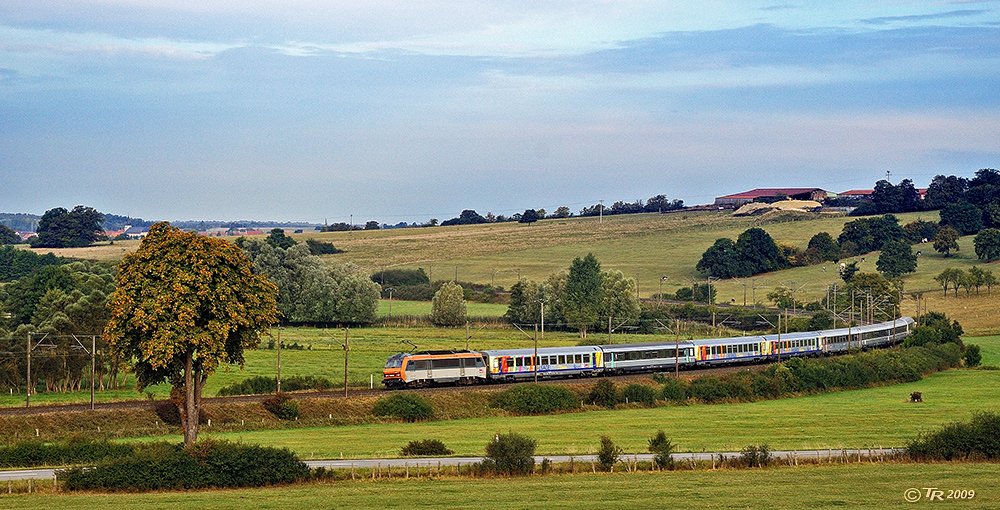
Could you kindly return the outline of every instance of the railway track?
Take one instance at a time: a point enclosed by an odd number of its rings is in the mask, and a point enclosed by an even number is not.
[[[42,405],[27,407],[0,407],[0,416],[13,416],[52,413],[85,412],[92,410],[89,403],[74,404]],[[757,364],[681,370],[680,378],[691,378],[709,375],[719,375],[747,370],[758,371],[765,369],[771,364]],[[501,390],[514,384],[526,384],[522,382],[491,385],[480,385],[458,387],[454,386],[434,386],[413,391],[438,393],[445,392],[490,391]],[[93,410],[112,410],[154,408],[156,400],[136,400],[96,403]],[[208,405],[247,402],[262,402],[270,397],[270,394],[219,397],[205,397],[202,402]],[[326,399],[344,398],[344,390],[329,390],[325,391],[292,393],[291,397],[301,399],[305,398]],[[551,384],[574,385],[592,384],[599,378],[575,378],[573,379],[540,379],[539,384]],[[613,381],[624,383],[651,378],[652,373],[634,373],[605,377]],[[348,389],[348,397],[375,396],[385,394],[386,390],[379,388],[373,389]],[[673,371],[665,374],[672,377]]]

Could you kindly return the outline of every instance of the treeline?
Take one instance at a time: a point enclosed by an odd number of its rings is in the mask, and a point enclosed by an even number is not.
[[[870,198],[850,214],[857,216],[912,212],[923,210],[937,210],[965,202],[974,205],[982,213],[982,219],[989,227],[991,221],[1000,220],[1000,172],[994,169],[988,168],[978,170],[972,179],[950,175],[936,175],[929,185],[924,199],[920,200],[919,194],[911,180],[905,179],[895,186],[885,179],[877,181]]]
[[[543,209],[528,209],[521,213],[516,213],[510,216],[500,215],[495,215],[491,212],[484,216],[471,209],[463,210],[458,217],[445,220],[439,223],[443,226],[455,225],[478,224],[500,222],[521,222],[528,223],[541,219],[557,219],[573,217],[572,211],[567,206],[561,206],[551,213]],[[650,198],[646,201],[638,200],[634,202],[618,201],[609,206],[598,204],[582,208],[578,215],[585,217],[589,216],[631,214],[657,212],[666,212],[685,208],[683,201],[676,199],[671,200],[661,194]],[[432,226],[437,225],[438,219],[433,219],[421,226]]]
[[[79,342],[74,336],[97,335],[96,378],[98,388],[119,387],[117,367],[107,355],[107,348],[101,335],[108,318],[106,303],[115,287],[114,276],[115,268],[107,264],[84,261],[79,261],[66,264],[45,266],[33,274],[0,286],[0,308],[6,313],[0,320],[0,389],[19,391],[26,386],[27,343],[28,335],[32,332],[32,377],[30,383],[33,388],[43,383],[47,391],[74,391],[89,386],[91,362],[89,351],[92,346],[88,337]]]
[[[31,251],[19,249],[12,246],[0,246],[0,282],[10,282],[36,273],[44,267],[62,265],[70,261],[61,257],[57,257],[51,253],[39,255]]]
[[[376,321],[380,288],[367,274],[354,264],[327,264],[318,256],[313,253],[314,246],[299,244],[276,228],[265,240],[239,237],[235,242],[252,261],[255,271],[266,276],[278,289],[277,307],[283,323],[335,324],[369,324]]]

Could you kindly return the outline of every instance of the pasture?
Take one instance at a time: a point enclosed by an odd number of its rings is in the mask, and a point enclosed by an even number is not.
[[[767,469],[586,474],[477,479],[445,478],[334,482],[259,489],[137,494],[40,494],[0,495],[0,504],[13,510],[55,510],[85,508],[155,508],[164,510],[198,508],[243,510],[247,507],[285,509],[350,508],[426,508],[481,510],[500,500],[517,508],[622,510],[640,508],[678,508],[693,509],[748,508],[790,509],[831,507],[901,509],[932,504],[965,509],[995,508],[1000,495],[995,464],[915,464],[891,463],[784,467]],[[910,488],[935,487],[946,490],[975,490],[973,499],[957,500],[906,502],[903,494]],[[511,482],[516,482],[517,490],[511,491]]]

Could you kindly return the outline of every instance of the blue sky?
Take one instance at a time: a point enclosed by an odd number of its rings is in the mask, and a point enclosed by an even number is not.
[[[840,1],[814,2],[545,0],[410,1],[270,0],[240,4],[214,0],[4,0],[0,26],[0,211],[37,213],[82,204],[107,212],[151,219],[250,219],[290,221],[422,221],[455,217],[464,208],[500,214],[565,205],[575,212],[600,201],[645,199],[660,193],[693,204],[710,203],[715,196],[761,187],[816,186],[835,192],[870,187],[890,171],[893,183],[908,177],[922,188],[937,174],[971,175],[980,168],[1000,166],[1000,1]]]

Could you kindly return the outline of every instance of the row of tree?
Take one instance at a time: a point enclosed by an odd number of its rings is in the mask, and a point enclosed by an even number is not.
[[[934,278],[937,283],[942,286],[946,296],[949,287],[953,289],[956,297],[960,288],[964,288],[967,296],[971,294],[973,288],[978,296],[981,287],[986,287],[989,294],[991,294],[992,287],[999,282],[991,270],[979,268],[978,266],[973,266],[967,271],[956,268],[948,268],[943,271]]]
[[[640,312],[635,279],[627,277],[619,270],[602,271],[600,264],[592,253],[584,257],[574,259],[568,271],[551,275],[545,282],[520,281],[510,288],[510,304],[504,317],[516,324],[541,324],[544,305],[544,324],[548,327],[577,329],[584,338],[588,329],[599,328],[611,321],[614,328],[627,324],[633,324],[638,320]]]

